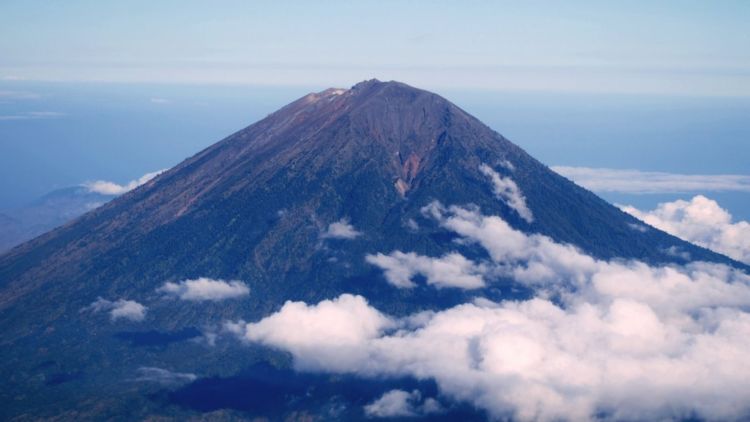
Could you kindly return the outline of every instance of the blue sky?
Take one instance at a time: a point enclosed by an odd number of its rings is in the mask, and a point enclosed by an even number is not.
[[[516,90],[750,96],[750,1],[640,1],[618,2],[571,1],[486,2],[482,1],[426,2],[365,1],[357,2],[132,1],[124,2],[78,1],[54,2],[4,0],[0,6],[0,78],[55,81],[94,81],[324,86],[347,86],[366,78],[395,79],[432,89],[469,88]]]

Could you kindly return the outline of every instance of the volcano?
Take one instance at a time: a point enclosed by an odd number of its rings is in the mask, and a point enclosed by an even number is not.
[[[527,295],[522,288],[504,288],[503,281],[470,289],[428,288],[416,278],[406,290],[392,287],[366,257],[384,251],[409,251],[426,256],[444,256],[459,247],[466,258],[481,260],[484,252],[465,243],[425,216],[425,207],[437,201],[474,207],[501,218],[517,231],[543,235],[600,259],[638,260],[651,264],[683,264],[689,259],[744,267],[726,257],[688,243],[650,227],[561,176],[464,111],[438,95],[400,83],[370,80],[346,89],[330,89],[302,97],[256,123],[225,138],[136,189],[63,226],[12,249],[0,257],[0,327],[3,355],[1,366],[3,418],[59,416],[104,418],[124,412],[136,420],[164,408],[159,400],[175,399],[168,411],[183,416],[191,396],[186,389],[175,397],[162,381],[143,388],[138,374],[165,365],[185,371],[161,381],[190,380],[193,373],[229,378],[256,365],[289,366],[288,357],[270,350],[227,344],[206,345],[213,329],[228,320],[256,320],[276,310],[288,300],[315,302],[347,293],[362,295],[375,306],[394,315],[446,308],[481,296],[499,300]],[[201,279],[237,281],[248,288],[241,299],[192,302],[165,299],[165,286]],[[96,317],[92,309],[124,299],[147,307],[145,319]],[[222,412],[220,405],[199,409]],[[233,413],[212,415],[231,418]]]

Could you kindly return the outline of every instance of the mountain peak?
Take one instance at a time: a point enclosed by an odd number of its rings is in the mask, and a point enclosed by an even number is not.
[[[379,80],[376,78],[371,78],[373,79],[366,80],[359,82],[352,86],[352,89],[356,90],[360,90],[369,88],[375,86],[390,83],[394,83],[394,81],[387,82],[383,82]]]
[[[264,120],[241,131],[246,136],[239,136],[248,142],[247,151],[268,147],[279,148],[317,148],[316,155],[325,155],[335,142],[321,140],[332,136],[336,139],[344,133],[350,134],[343,141],[337,154],[352,147],[367,149],[379,145],[378,150],[413,163],[417,158],[421,159],[438,144],[438,140],[450,137],[467,145],[474,144],[481,139],[487,140],[496,136],[491,130],[447,100],[435,94],[395,81],[382,82],[375,78],[355,84],[350,89],[332,88],[309,94],[281,109]],[[414,164],[408,164],[411,170],[406,173],[413,173]]]
[[[372,111],[376,114],[402,113],[410,109],[421,110],[423,115],[432,114],[442,115],[448,112],[454,112],[470,117],[456,106],[443,98],[433,93],[419,89],[397,81],[382,82],[377,79],[371,79],[355,84],[349,89],[331,87],[322,91],[310,93],[280,110],[276,114],[287,116],[292,115],[314,117],[327,116],[333,118],[338,116],[361,112],[368,109],[380,109],[380,111]]]
[[[353,95],[368,97],[380,95],[395,96],[402,96],[406,95],[411,96],[416,96],[422,94],[437,96],[435,94],[419,89],[398,81],[381,81],[377,79],[370,79],[358,83],[351,87],[351,91]]]
[[[345,95],[351,100],[355,98],[364,99],[381,94],[393,95],[400,92],[403,93],[409,92],[413,94],[426,93],[426,92],[397,81],[388,81],[384,82],[377,79],[370,79],[358,83],[354,85],[349,89],[331,87],[318,92],[312,92],[301,98],[306,103],[313,103],[323,99],[327,99],[331,100],[337,97],[342,97]]]

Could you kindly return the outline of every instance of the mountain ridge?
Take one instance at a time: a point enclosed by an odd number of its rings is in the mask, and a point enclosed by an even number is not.
[[[486,250],[467,243],[425,215],[425,207],[435,203],[476,207],[486,214],[500,217],[516,230],[546,236],[559,243],[570,244],[596,258],[634,260],[667,265],[702,259],[746,269],[744,265],[651,228],[553,171],[489,127],[440,96],[399,83],[370,80],[346,90],[331,89],[307,95],[214,144],[139,187],[65,225],[21,245],[0,256],[0,346],[11,351],[0,368],[0,375],[12,380],[0,394],[7,399],[17,390],[28,392],[26,400],[13,405],[22,408],[49,391],[32,377],[53,354],[67,372],[86,374],[83,386],[119,390],[110,371],[124,377],[144,366],[177,361],[189,371],[230,375],[251,363],[270,358],[268,351],[238,349],[227,346],[206,351],[181,340],[185,335],[241,319],[257,320],[275,311],[289,299],[315,303],[344,293],[359,294],[390,315],[404,315],[466,303],[479,295],[495,301],[523,297],[529,292],[503,278],[478,289],[393,288],[364,257],[381,252],[404,251],[437,258],[454,252],[477,262],[486,258]],[[164,297],[164,285],[203,278],[243,281],[250,292],[245,299],[202,303],[198,306],[176,306]],[[89,315],[93,305],[107,306],[127,300],[144,305],[147,330],[135,322],[119,320],[107,325]],[[158,350],[123,344],[121,338],[162,339],[167,344]],[[86,342],[69,341],[85,335]]]
[[[485,159],[510,176],[517,178],[527,176],[519,173],[532,168],[536,174],[547,169],[516,146],[470,115],[438,95],[397,82],[370,80],[358,84],[347,90],[333,88],[304,96],[256,123],[233,134],[180,163],[168,172],[77,220],[10,251],[0,259],[0,263],[30,250],[59,235],[66,238],[71,226],[87,220],[97,227],[97,232],[107,229],[117,231],[132,225],[131,221],[138,221],[137,232],[144,233],[177,220],[188,212],[205,197],[223,200],[238,192],[268,183],[281,172],[288,172],[284,177],[293,179],[304,169],[307,177],[326,168],[346,166],[346,160],[360,159],[364,166],[372,165],[377,156],[383,160],[376,164],[390,174],[380,174],[403,200],[424,179],[418,177],[424,169],[452,159],[445,154],[433,153],[438,146],[472,163],[462,166],[480,179],[479,168],[484,162],[478,156],[494,149],[501,152]],[[581,236],[560,239],[552,233],[541,231],[554,238],[574,244],[595,255],[614,258],[617,254],[601,255],[589,249]],[[604,206],[604,201],[580,188],[579,193]],[[511,213],[507,213],[511,224],[529,227]],[[118,211],[118,206],[126,202],[137,203],[126,212]],[[520,162],[512,172],[503,167],[503,162]],[[551,178],[564,178],[550,171]],[[167,190],[158,187],[174,183]],[[461,136],[452,136],[456,127]],[[470,203],[471,197],[458,202]],[[633,218],[629,224],[639,224]],[[326,130],[330,135],[319,136]]]

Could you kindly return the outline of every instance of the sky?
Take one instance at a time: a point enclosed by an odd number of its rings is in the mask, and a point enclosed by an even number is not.
[[[743,178],[750,173],[750,123],[750,24],[750,3],[744,1],[518,2],[459,1],[262,2],[134,1],[124,3],[89,1],[50,2],[6,0],[0,3],[0,210],[19,206],[55,189],[102,179],[125,186],[145,174],[165,169],[306,93],[333,86],[346,88],[364,79],[399,80],[444,95],[551,167],[617,183],[618,171],[637,171],[639,183],[649,183],[653,173],[666,173],[669,181],[687,174],[709,187],[715,177]],[[596,191],[611,202],[653,208],[659,203],[704,194],[717,199],[737,217],[750,218],[749,194],[744,183],[735,189],[704,189],[639,192],[603,188]]]
[[[0,6],[0,78],[24,80],[328,86],[347,86],[373,76],[386,80],[395,79],[432,89],[465,88],[513,90],[739,96],[750,96],[750,3],[745,1],[515,2],[371,1],[349,2],[140,1],[118,2],[80,1],[57,2],[4,0]]]

